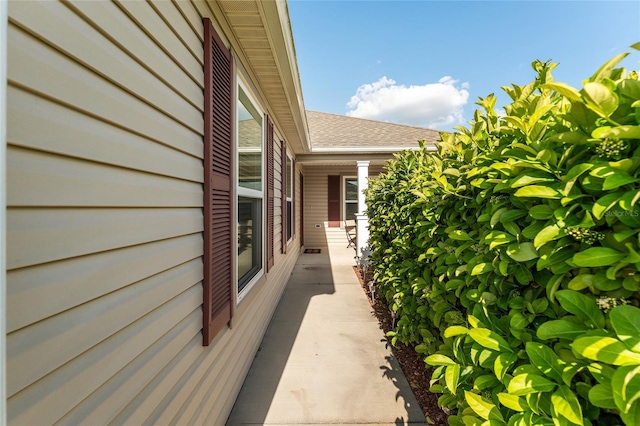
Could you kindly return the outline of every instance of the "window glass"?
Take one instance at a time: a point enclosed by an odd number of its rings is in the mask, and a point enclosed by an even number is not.
[[[237,119],[237,160],[238,164],[237,199],[237,272],[239,301],[243,297],[241,293],[252,281],[262,269],[263,245],[263,174],[263,118],[242,88],[238,86]]]
[[[261,200],[247,197],[238,197],[238,257],[237,261],[238,277],[238,291],[242,290],[256,273],[261,269],[261,248],[262,244],[261,219]]]
[[[255,108],[251,103],[242,88],[239,88],[238,123],[239,186],[242,187],[257,190],[262,190],[262,118]]]
[[[348,201],[358,201],[358,183],[357,178],[345,178],[345,199]]]

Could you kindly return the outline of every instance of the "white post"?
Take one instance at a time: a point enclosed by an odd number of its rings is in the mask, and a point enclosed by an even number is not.
[[[366,209],[365,196],[363,191],[368,188],[368,167],[370,163],[369,161],[357,161],[358,173],[358,214],[364,214]]]
[[[368,218],[366,211],[366,207],[365,196],[363,191],[368,188],[368,167],[370,163],[369,161],[357,161],[358,173],[358,213],[356,214],[357,232],[357,256],[360,257],[364,248],[368,246],[369,239]]]
[[[7,133],[6,108],[7,64],[7,36],[8,14],[8,1],[0,0],[0,424],[5,425],[7,421],[6,414],[6,320],[6,142]]]

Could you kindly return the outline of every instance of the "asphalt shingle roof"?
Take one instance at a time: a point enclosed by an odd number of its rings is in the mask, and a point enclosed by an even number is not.
[[[418,146],[418,140],[425,140],[430,144],[435,144],[439,139],[439,132],[431,129],[351,117],[340,115],[306,110],[306,112],[312,148],[380,148],[384,147],[393,148],[406,148]]]

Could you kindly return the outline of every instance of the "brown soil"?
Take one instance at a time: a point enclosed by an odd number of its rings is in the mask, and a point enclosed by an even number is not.
[[[422,358],[415,350],[413,345],[406,345],[398,341],[395,346],[391,345],[391,339],[387,338],[393,354],[399,363],[406,378],[413,391],[417,401],[429,423],[436,425],[447,425],[447,416],[437,404],[437,400],[438,396],[429,391],[431,375],[431,370],[427,368]],[[364,280],[361,272],[357,267],[353,267],[358,277],[359,277],[360,283],[373,309],[372,313],[378,320],[381,328],[385,334],[389,331],[393,330],[393,320],[390,312],[385,303],[379,299],[377,292],[374,299],[371,298],[371,293],[368,284],[372,279],[369,274]]]

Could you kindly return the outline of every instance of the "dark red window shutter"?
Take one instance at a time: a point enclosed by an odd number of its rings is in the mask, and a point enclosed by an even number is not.
[[[282,216],[282,220],[281,239],[282,237],[281,251],[283,254],[286,253],[287,241],[287,231],[288,227],[287,220],[288,213],[287,196],[287,172],[288,174],[287,166],[286,143],[283,141],[281,141],[281,183],[282,189],[281,194]]]
[[[205,75],[204,136],[204,252],[203,345],[209,345],[215,336],[231,320],[233,308],[233,240],[235,220],[233,216],[234,209],[233,190],[233,168],[234,160],[233,137],[233,60],[230,52],[216,33],[209,19],[204,18],[204,71]]]
[[[328,175],[328,221],[330,227],[340,227],[340,175]]]
[[[274,127],[268,115],[266,117],[266,148],[267,154],[266,158],[267,164],[267,269],[266,267],[267,272],[273,267],[274,263],[274,200],[275,202],[274,192]]]

